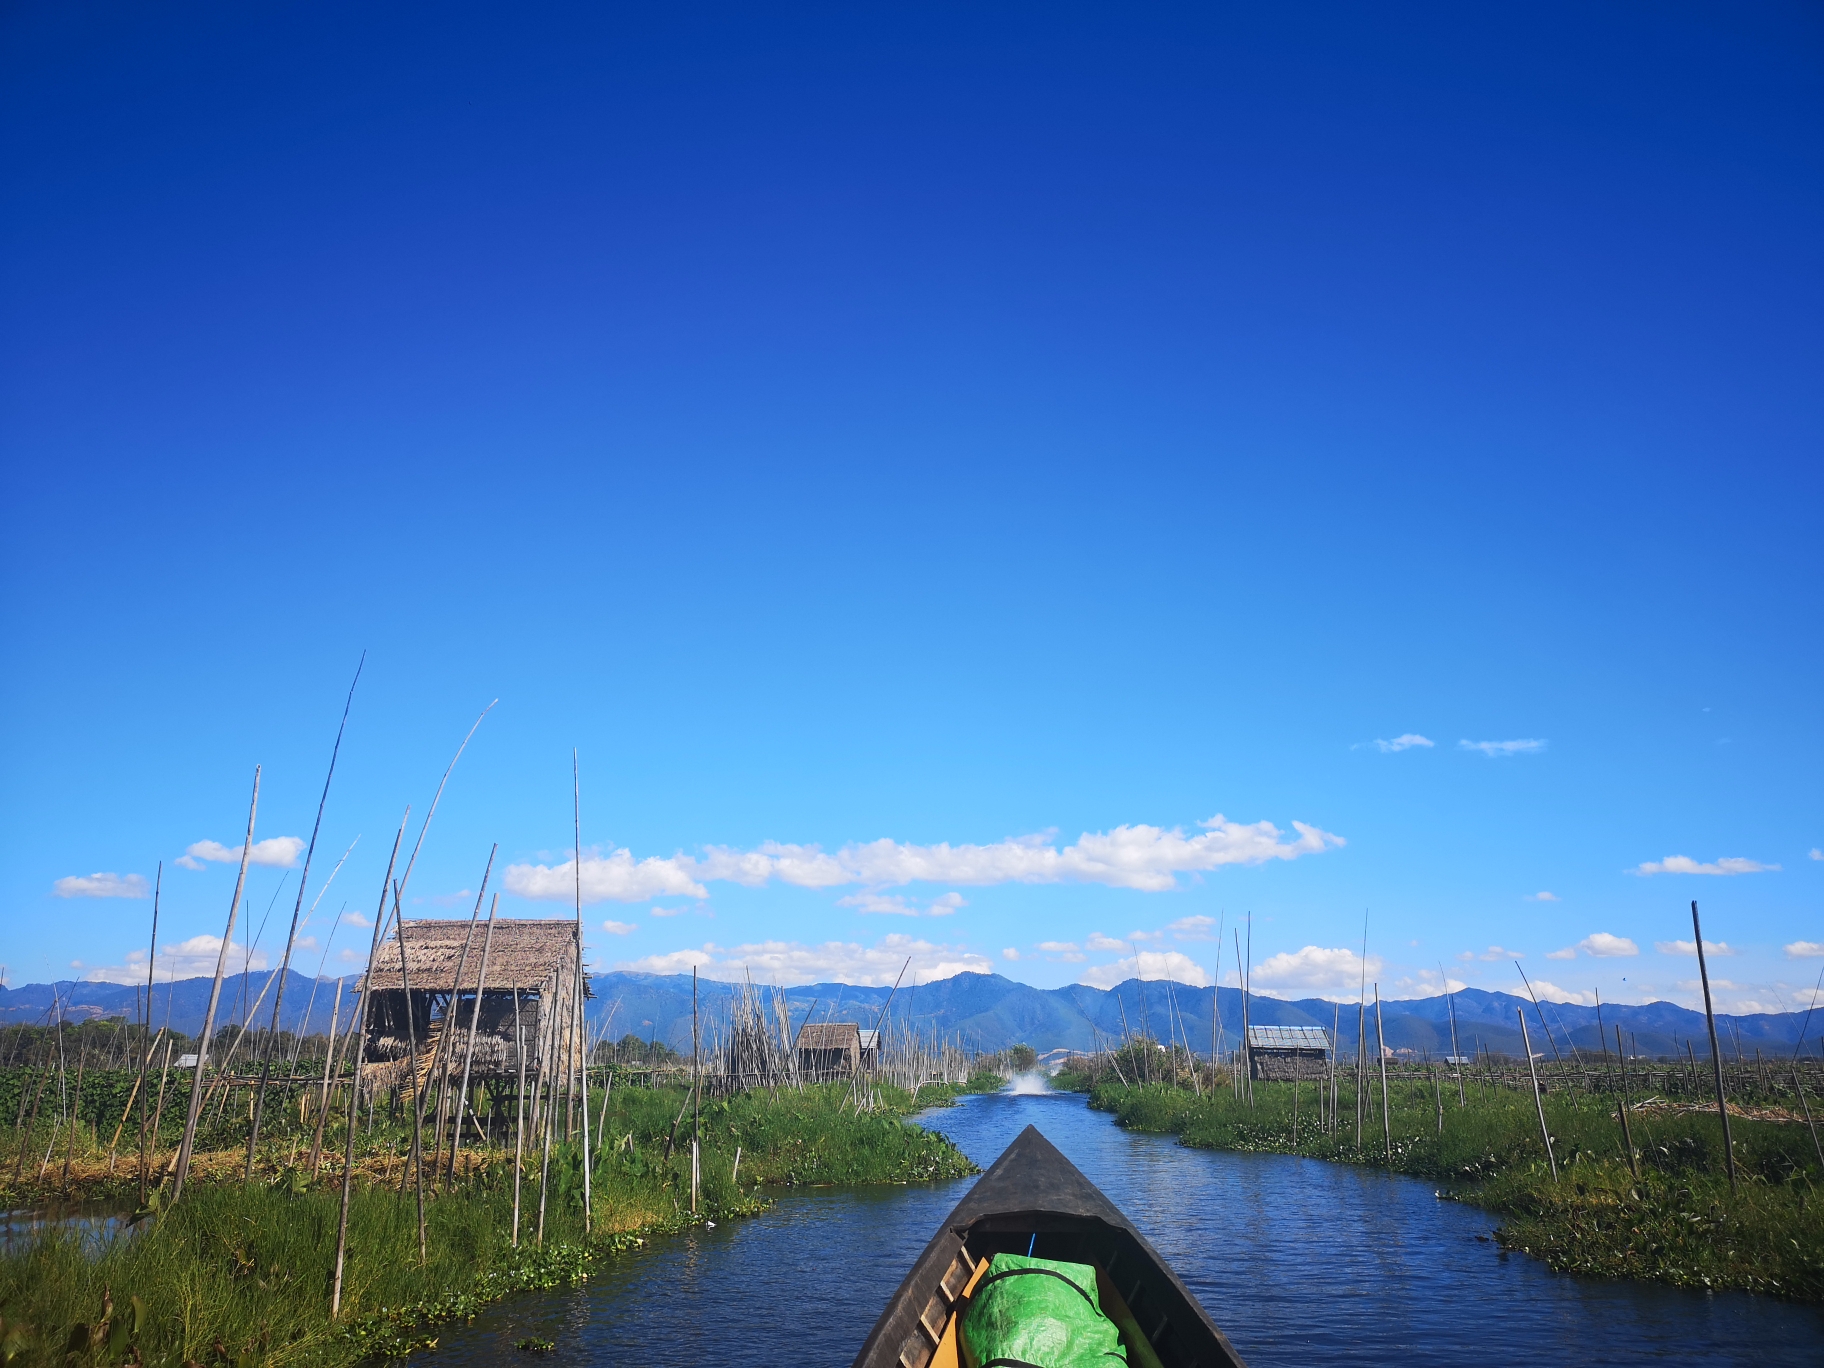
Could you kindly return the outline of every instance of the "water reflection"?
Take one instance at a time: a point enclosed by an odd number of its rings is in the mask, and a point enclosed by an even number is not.
[[[1027,1123],[1035,1123],[1145,1231],[1254,1367],[1311,1363],[1531,1365],[1543,1360],[1631,1364],[1680,1360],[1773,1367],[1818,1363],[1824,1320],[1820,1311],[1742,1294],[1699,1294],[1648,1285],[1569,1278],[1486,1242],[1494,1221],[1480,1211],[1437,1199],[1427,1183],[1312,1160],[1185,1150],[1169,1140],[1125,1133],[1071,1095],[976,1096],[924,1117],[986,1167]],[[620,1262],[587,1289],[514,1299],[444,1338],[439,1362],[499,1362],[526,1334],[554,1340],[559,1365],[847,1364],[914,1257],[972,1180],[918,1186],[788,1193],[770,1215],[665,1240]]]
[[[0,1212],[0,1253],[12,1254],[45,1234],[62,1233],[74,1237],[83,1251],[91,1257],[98,1255],[114,1240],[129,1232],[130,1213],[113,1203],[72,1203],[66,1205]]]

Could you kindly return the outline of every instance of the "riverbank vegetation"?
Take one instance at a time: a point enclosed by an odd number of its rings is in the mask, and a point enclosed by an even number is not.
[[[514,1154],[498,1145],[465,1150],[456,1178],[427,1182],[424,1251],[420,1254],[415,1183],[407,1183],[411,1126],[380,1116],[370,1131],[359,1131],[342,1316],[329,1320],[341,1170],[337,1146],[308,1171],[308,1131],[277,1125],[262,1138],[252,1182],[242,1182],[246,1142],[198,1158],[181,1201],[162,1213],[155,1198],[124,1233],[97,1249],[90,1227],[53,1223],[0,1255],[0,1355],[7,1364],[158,1364],[245,1368],[260,1364],[341,1365],[433,1344],[445,1326],[507,1292],[579,1280],[652,1235],[764,1210],[774,1185],[921,1182],[971,1173],[974,1166],[940,1134],[910,1124],[905,1114],[960,1092],[959,1085],[924,1085],[918,1096],[878,1083],[861,1106],[856,1088],[831,1082],[699,1098],[695,1113],[682,1086],[592,1089],[592,1220],[583,1228],[581,1139],[553,1145],[543,1211],[539,1203],[542,1154],[529,1154],[521,1178],[518,1246],[514,1245]],[[108,1126],[76,1131],[67,1183],[61,1161],[38,1168],[45,1128],[11,1139],[28,1145],[32,1161],[7,1195],[13,1207],[131,1192],[137,1180],[136,1133],[108,1171]],[[691,1211],[691,1138],[700,1123],[696,1212]],[[155,1172],[167,1166],[162,1150],[152,1157]]]
[[[1175,1135],[1194,1147],[1293,1154],[1389,1169],[1437,1182],[1441,1195],[1485,1207],[1505,1218],[1494,1238],[1568,1273],[1646,1278],[1687,1287],[1752,1290],[1813,1302],[1824,1301],[1824,1165],[1805,1117],[1771,1105],[1732,1105],[1734,1188],[1725,1165],[1722,1126],[1715,1109],[1635,1096],[1623,1131],[1618,1095],[1567,1088],[1544,1093],[1536,1105],[1531,1088],[1467,1068],[1461,1094],[1448,1070],[1391,1071],[1383,1104],[1378,1077],[1370,1070],[1358,1122],[1352,1070],[1337,1078],[1334,1114],[1323,1100],[1328,1082],[1253,1082],[1251,1089],[1223,1072],[1172,1082],[1124,1082],[1109,1068],[1098,1082],[1083,1070],[1061,1076],[1057,1085],[1090,1092],[1092,1104],[1134,1130]]]

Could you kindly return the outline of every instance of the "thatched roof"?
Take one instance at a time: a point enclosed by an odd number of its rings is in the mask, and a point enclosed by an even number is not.
[[[534,991],[552,986],[553,975],[574,974],[579,930],[575,919],[496,919],[488,955],[487,991]],[[477,988],[488,922],[450,919],[405,920],[406,963],[413,992],[449,992],[467,943],[468,953],[460,987],[470,992]],[[397,931],[380,947],[371,982],[375,990],[398,990],[404,986],[401,973],[399,940]]]
[[[824,1050],[860,1050],[862,1043],[859,1027],[852,1023],[820,1023],[803,1025],[797,1037],[797,1047],[801,1049]]]

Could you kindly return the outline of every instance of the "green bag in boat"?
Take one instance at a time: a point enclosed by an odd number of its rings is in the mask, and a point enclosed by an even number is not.
[[[975,1286],[958,1332],[966,1368],[1109,1368],[1110,1363],[1127,1363],[1117,1329],[1100,1310],[1095,1270],[1089,1265],[996,1253],[987,1272]]]

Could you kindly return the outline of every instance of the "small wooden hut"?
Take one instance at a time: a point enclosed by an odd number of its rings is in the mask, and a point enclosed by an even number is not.
[[[1274,1081],[1310,1080],[1325,1077],[1331,1045],[1328,1031],[1319,1026],[1264,1026],[1250,1024],[1247,1029],[1246,1051],[1249,1077],[1257,1080]]]
[[[517,1078],[517,1041],[524,1041],[527,1080],[538,1078],[545,1067],[578,1067],[581,1047],[572,1011],[578,982],[579,929],[574,919],[495,919],[490,944],[487,922],[446,919],[405,920],[399,930],[386,939],[373,966],[366,1035],[366,1058],[376,1069],[400,1068],[415,1043],[420,1081],[436,1075],[459,1079],[467,1056],[470,1021],[479,993],[480,1007],[471,1074],[476,1079]],[[481,979],[486,949],[486,979]]]
[[[877,1031],[862,1029],[852,1022],[810,1024],[801,1027],[796,1042],[799,1071],[807,1077],[824,1079],[849,1076],[873,1068],[877,1060]]]

